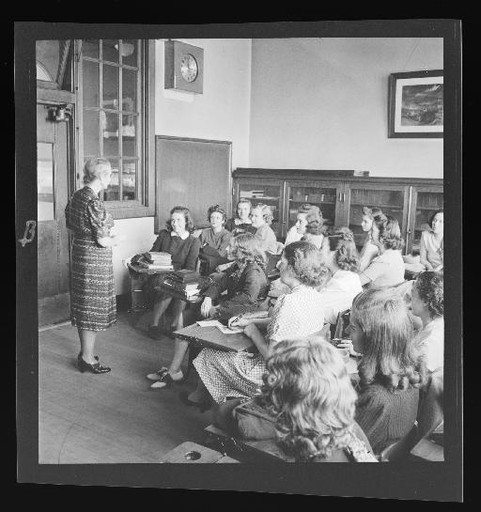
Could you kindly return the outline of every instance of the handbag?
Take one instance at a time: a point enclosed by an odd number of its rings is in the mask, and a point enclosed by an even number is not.
[[[275,439],[276,435],[276,431],[275,426],[276,422],[276,418],[271,414],[261,405],[258,397],[255,397],[237,406],[233,411],[233,415],[236,422],[238,431],[240,436],[245,439],[253,439],[258,440]]]

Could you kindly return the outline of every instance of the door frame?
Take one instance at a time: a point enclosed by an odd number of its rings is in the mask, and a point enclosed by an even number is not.
[[[45,89],[37,87],[36,109],[40,106],[53,107],[67,106],[71,114],[69,121],[59,121],[67,123],[65,134],[66,170],[65,182],[66,188],[67,202],[75,188],[77,174],[76,169],[75,150],[76,146],[75,129],[75,94],[64,91],[53,89]],[[54,157],[54,189],[53,187],[55,220],[58,222],[59,215],[63,215],[63,212],[58,211],[58,182],[56,178],[62,170],[58,168],[57,159]],[[68,280],[70,283],[71,253],[71,237],[66,227],[65,228],[67,258],[68,268],[67,266]],[[40,297],[37,296],[37,308],[40,308]],[[52,297],[53,301],[57,300],[61,295],[56,295]],[[38,128],[36,128],[36,139],[38,143]],[[70,294],[70,285],[69,288],[66,293]],[[37,245],[37,259],[39,248]],[[40,315],[38,319],[40,323]],[[55,131],[58,128],[54,127]],[[39,232],[39,225],[37,229]]]

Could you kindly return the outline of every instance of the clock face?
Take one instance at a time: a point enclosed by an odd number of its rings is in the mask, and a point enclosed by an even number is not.
[[[198,72],[198,67],[197,62],[193,55],[187,53],[182,59],[180,65],[180,69],[182,77],[188,82],[193,82],[197,78]]]

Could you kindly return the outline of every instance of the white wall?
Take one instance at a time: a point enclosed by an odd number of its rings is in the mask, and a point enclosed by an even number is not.
[[[249,162],[249,137],[251,66],[251,39],[185,39],[181,41],[204,49],[204,77],[203,94],[199,95],[164,89],[164,41],[156,41],[156,134],[163,135],[232,141],[232,167],[247,167]]]
[[[388,139],[387,134],[387,111],[388,77],[392,73],[430,69],[443,69],[443,54],[442,39],[396,38],[298,38],[292,39],[253,39],[252,56],[251,122],[250,133],[250,167],[318,169],[345,169],[368,170],[372,176],[397,176],[443,178],[443,139]]]
[[[164,40],[156,41],[155,64],[155,134],[194,138],[232,141],[232,167],[247,167],[249,163],[249,131],[250,109],[251,59],[251,39],[196,39],[183,42],[204,48],[204,83],[203,94],[197,95],[164,89]],[[128,273],[121,261],[125,258],[150,249],[155,238],[153,217],[142,218],[117,220],[115,224],[118,231],[126,235],[126,240],[121,246],[114,248],[113,257],[116,295],[130,293],[130,281]]]

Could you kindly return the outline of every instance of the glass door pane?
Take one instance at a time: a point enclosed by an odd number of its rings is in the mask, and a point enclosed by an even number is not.
[[[413,237],[412,252],[415,254],[419,253],[421,235],[423,231],[430,229],[430,224],[429,222],[434,214],[439,210],[443,209],[443,192],[417,192],[417,200],[415,214],[414,230]]]
[[[405,194],[404,189],[375,189],[351,188],[351,198],[349,212],[349,228],[354,232],[356,244],[359,248],[363,245],[366,235],[363,231],[361,226],[363,213],[362,211],[363,207],[367,207],[371,208],[375,207],[380,208],[385,215],[391,216],[397,219],[399,223],[402,233],[403,229],[404,206]]]
[[[282,212],[281,208],[282,200],[282,185],[278,182],[269,183],[265,182],[253,181],[251,182],[243,182],[239,183],[239,198],[246,198],[251,200],[253,206],[260,204],[265,204],[270,206],[274,218],[271,227],[279,238],[282,234]]]
[[[301,205],[307,203],[314,205],[320,208],[326,224],[331,226],[335,224],[337,195],[337,188],[331,186],[320,184],[316,185],[290,185],[289,190],[289,208],[288,229],[296,223],[298,210]]]
[[[38,221],[54,220],[54,177],[53,144],[40,142],[42,143],[37,143],[37,182],[38,204]]]

